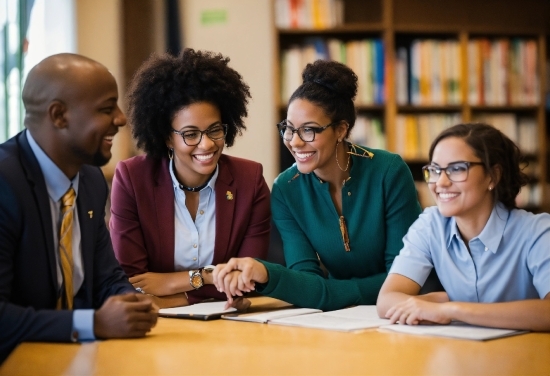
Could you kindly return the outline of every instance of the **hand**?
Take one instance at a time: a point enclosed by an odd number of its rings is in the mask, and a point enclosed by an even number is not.
[[[160,297],[158,296],[151,296],[152,300],[158,307],[163,308],[167,308],[184,306],[188,306],[189,304],[187,297],[185,293],[181,293],[177,294]]]
[[[158,314],[158,309],[149,296],[137,293],[138,294],[131,294],[112,296],[107,299],[99,310],[94,312],[94,333],[97,338],[123,338],[142,337],[156,325]]]
[[[163,296],[172,295],[178,292],[174,291],[175,280],[173,279],[182,277],[177,273],[160,273],[146,272],[146,273],[135,275],[129,278],[130,283],[136,288],[141,288],[144,293],[159,296]]]
[[[242,297],[238,297],[233,299],[231,303],[227,302],[224,308],[225,309],[231,308],[235,308],[239,311],[245,311],[250,307],[251,303],[249,299]]]
[[[221,264],[217,265],[213,273],[213,281],[218,291],[225,293],[230,303],[233,296],[242,296],[244,292],[249,292],[255,290],[255,282],[264,283],[268,281],[268,274],[264,265],[252,258],[231,258],[227,264]]]
[[[415,296],[407,299],[397,304],[389,309],[386,314],[386,318],[390,319],[391,324],[398,322],[401,324],[415,325],[422,324],[449,324],[452,319],[447,308],[449,307],[449,303],[438,303],[430,302]]]

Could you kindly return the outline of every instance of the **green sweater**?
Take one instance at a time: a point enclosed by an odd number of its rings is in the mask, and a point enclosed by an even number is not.
[[[265,265],[269,274],[269,281],[264,284],[256,284],[256,289],[259,293],[286,301],[300,307],[312,307],[324,310],[333,310],[360,304],[370,305],[375,304],[379,291],[396,256],[403,246],[402,239],[409,227],[417,218],[421,210],[412,176],[409,169],[400,156],[383,150],[369,150],[375,154],[373,158],[352,155],[351,177],[342,189],[342,212],[347,224],[351,250],[346,253],[339,224],[339,217],[330,196],[328,183],[322,181],[313,174],[300,174],[296,166],[292,166],[277,177],[272,188],[271,203],[273,219],[281,235],[287,267],[259,260]],[[329,273],[327,277],[322,270],[319,259]]]

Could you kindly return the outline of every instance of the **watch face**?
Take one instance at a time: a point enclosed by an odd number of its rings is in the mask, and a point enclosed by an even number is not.
[[[194,273],[191,277],[190,281],[192,286],[193,287],[197,289],[198,288],[202,287],[203,283],[203,280],[200,274],[198,273]]]

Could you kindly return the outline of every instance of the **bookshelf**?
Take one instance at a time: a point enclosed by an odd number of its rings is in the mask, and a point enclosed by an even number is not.
[[[550,138],[550,104],[546,105],[550,85],[547,81],[549,66],[547,53],[550,45],[550,2],[535,0],[445,0],[274,0],[277,71],[275,77],[278,102],[277,110],[281,119],[285,118],[287,97],[301,81],[296,75],[309,62],[318,58],[329,58],[347,63],[359,75],[359,87],[356,105],[360,121],[350,136],[360,142],[368,138],[367,146],[384,147],[403,156],[410,167],[415,180],[421,181],[420,167],[427,162],[427,148],[437,133],[445,127],[461,121],[484,120],[500,128],[524,149],[529,163],[527,170],[532,182],[518,197],[518,204],[534,212],[550,210],[549,169],[547,143]],[[294,163],[292,157],[280,141],[280,170]],[[423,205],[431,204],[422,184],[417,184]],[[362,80],[362,76],[372,77],[370,82]]]

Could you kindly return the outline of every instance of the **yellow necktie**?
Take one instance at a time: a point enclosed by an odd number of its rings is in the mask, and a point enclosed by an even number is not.
[[[61,209],[62,217],[62,221],[59,238],[59,251],[63,277],[63,282],[64,290],[58,300],[57,305],[58,310],[62,308],[69,309],[73,309],[73,265],[72,242],[73,216],[76,193],[72,187],[62,196],[62,205]]]

